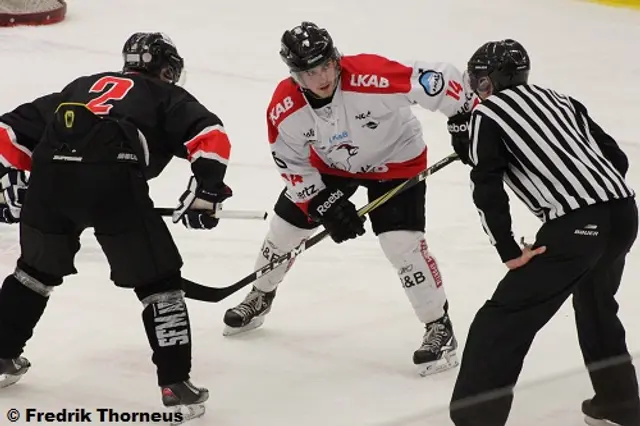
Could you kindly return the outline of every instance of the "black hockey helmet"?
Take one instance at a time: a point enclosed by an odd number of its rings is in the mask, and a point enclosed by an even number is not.
[[[300,72],[309,70],[331,59],[339,60],[340,55],[334,44],[330,35],[326,29],[320,28],[315,24],[311,22],[304,21],[299,25],[291,29],[284,32],[281,39],[281,45],[280,56],[292,73]]]
[[[474,92],[487,90],[482,87],[483,79],[485,85],[491,82],[493,93],[515,86],[527,83],[530,69],[530,60],[527,52],[523,46],[518,42],[512,39],[507,39],[498,41],[491,41],[484,44],[474,53],[468,62],[467,70],[471,88]]]
[[[183,58],[179,55],[176,47],[172,40],[163,33],[155,32],[151,33],[137,32],[130,36],[125,43],[122,51],[124,62],[123,72],[134,71],[146,73],[160,78],[174,84],[178,82],[183,72],[184,64]]]

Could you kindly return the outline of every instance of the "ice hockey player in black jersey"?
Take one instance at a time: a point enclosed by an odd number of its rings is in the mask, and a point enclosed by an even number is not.
[[[79,236],[87,228],[92,228],[111,268],[111,278],[117,286],[133,289],[143,305],[142,317],[152,352],[163,403],[167,406],[194,406],[202,410],[209,391],[191,385],[191,335],[189,317],[183,296],[181,274],[182,260],[170,233],[150,198],[147,181],[159,175],[173,157],[189,159],[193,173],[173,215],[173,223],[182,222],[187,228],[212,229],[219,221],[210,212],[233,193],[223,182],[231,147],[221,120],[178,84],[185,65],[173,42],[163,33],[134,33],[123,46],[124,67],[122,72],[105,72],[76,79],[59,92],[44,96],[0,116],[0,188],[4,200],[0,216],[3,222],[19,222],[21,252],[14,272],[6,277],[0,291],[0,387],[15,383],[31,366],[22,355],[25,345],[44,311],[52,291],[63,282],[63,277],[76,273],[74,257],[79,249]],[[28,183],[24,171],[30,171]]]
[[[638,213],[634,192],[625,178],[629,165],[628,159],[615,140],[594,121],[583,104],[569,96],[528,82],[530,67],[529,55],[519,42],[508,40],[487,42],[475,52],[468,64],[469,85],[483,101],[472,112],[470,127],[470,146],[467,152],[475,206],[480,213],[482,225],[508,271],[491,297],[476,314],[469,331],[451,403],[451,417],[456,426],[505,426],[513,399],[513,391],[528,351],[537,333],[555,314],[568,298],[572,297],[579,344],[595,393],[594,397],[583,402],[582,410],[589,425],[640,426],[640,405],[636,372],[626,345],[624,327],[620,320],[615,296],[621,282],[626,257],[638,234]],[[514,238],[508,197],[503,183],[543,222],[533,243],[519,246]]]

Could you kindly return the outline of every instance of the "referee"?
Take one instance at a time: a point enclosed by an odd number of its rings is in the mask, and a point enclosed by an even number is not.
[[[638,214],[633,191],[624,178],[628,168],[627,158],[615,141],[594,122],[583,105],[571,97],[528,83],[530,61],[524,46],[513,40],[487,42],[475,52],[468,63],[469,84],[482,101],[473,111],[470,124],[470,144],[467,161],[472,165],[471,177],[474,200],[484,229],[508,270],[492,296],[477,313],[469,331],[450,407],[451,418],[457,426],[501,426],[506,424],[513,397],[513,391],[527,353],[537,332],[551,319],[568,297],[572,296],[579,342],[595,393],[594,397],[583,402],[582,410],[590,424],[640,426],[640,407],[636,374],[625,340],[625,330],[618,317],[615,296],[620,284],[626,256],[637,236]],[[520,247],[514,238],[508,198],[503,181],[543,223],[533,244]]]

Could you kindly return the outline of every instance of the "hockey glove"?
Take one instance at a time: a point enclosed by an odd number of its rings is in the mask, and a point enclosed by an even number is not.
[[[19,223],[21,210],[28,186],[28,181],[25,172],[17,169],[9,169],[5,175],[0,178],[0,189],[2,192],[3,204],[0,204],[0,222],[7,223]]]
[[[365,232],[364,226],[365,218],[358,216],[357,211],[354,204],[350,202],[341,189],[335,189],[325,188],[316,195],[309,203],[309,216],[323,225],[329,233],[331,237],[337,244],[364,234]]]
[[[448,130],[451,136],[451,141],[453,149],[463,163],[467,165],[472,165],[469,156],[470,145],[469,124],[471,112],[457,114],[449,118],[448,123]]]
[[[187,190],[183,193],[179,199],[179,204],[174,211],[172,218],[173,224],[181,221],[186,228],[191,229],[211,229],[217,226],[219,219],[213,216],[221,203],[232,196],[232,189],[222,183],[220,187],[213,191],[200,188],[195,177],[190,177]]]

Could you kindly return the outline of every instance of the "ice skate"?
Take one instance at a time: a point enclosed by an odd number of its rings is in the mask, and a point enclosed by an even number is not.
[[[589,399],[582,402],[582,411],[585,416],[585,423],[591,426],[640,426],[640,403],[636,400],[629,402],[624,402],[608,405],[600,405],[595,403],[593,399]]]
[[[459,365],[456,353],[457,347],[457,342],[453,333],[452,325],[447,313],[441,318],[426,325],[422,345],[414,352],[413,359],[414,364],[418,366],[419,374],[423,377],[453,368]]]
[[[0,359],[0,388],[7,387],[18,382],[29,369],[31,365],[27,359],[23,357],[19,357],[14,359]]]
[[[203,416],[205,413],[205,407],[204,403],[209,399],[209,393],[208,389],[195,387],[190,381],[185,381],[161,387],[162,397],[162,401],[165,407],[170,408],[174,414],[174,420],[170,424],[174,426],[180,425],[190,420]]]
[[[223,332],[223,336],[229,336],[245,332],[260,327],[264,322],[265,316],[269,313],[275,294],[275,290],[270,292],[264,292],[253,287],[242,303],[226,311],[224,318],[224,322],[226,326]]]

